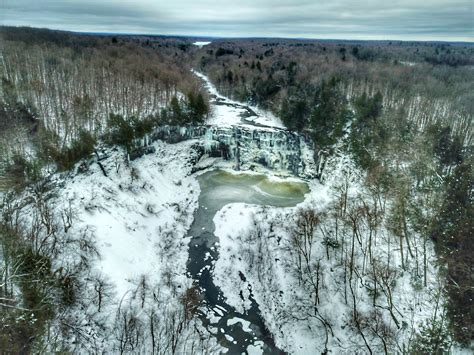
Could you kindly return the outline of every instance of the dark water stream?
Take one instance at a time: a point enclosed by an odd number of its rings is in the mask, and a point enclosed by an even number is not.
[[[213,221],[215,214],[224,206],[230,203],[238,202],[279,207],[285,207],[294,206],[303,201],[305,193],[309,191],[307,186],[304,182],[277,180],[270,180],[266,175],[244,174],[234,174],[220,170],[214,170],[203,174],[198,177],[201,189],[199,200],[199,206],[194,215],[194,221],[188,233],[191,238],[189,251],[188,272],[201,288],[204,301],[204,306],[200,316],[206,327],[215,334],[219,343],[228,349],[227,354],[257,353],[272,354],[284,353],[275,346],[274,340],[263,322],[258,305],[251,296],[250,300],[252,305],[244,314],[237,312],[232,306],[228,305],[222,291],[213,283],[213,261],[219,257],[219,251],[215,244],[219,240],[214,234],[215,227]]]

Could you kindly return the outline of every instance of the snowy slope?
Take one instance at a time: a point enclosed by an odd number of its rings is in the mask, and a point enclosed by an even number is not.
[[[101,153],[100,166],[95,160],[88,167],[83,164],[78,169],[82,171],[53,176],[56,185],[55,198],[47,203],[58,211],[73,211],[71,226],[64,235],[66,244],[85,234],[89,235],[90,245],[96,252],[96,257],[86,261],[87,268],[81,267],[75,277],[80,277],[83,285],[78,303],[64,312],[54,330],[59,331],[64,317],[76,320],[87,332],[87,337],[68,336],[64,341],[79,352],[151,353],[155,343],[160,345],[160,353],[169,353],[174,346],[177,352],[188,353],[187,347],[193,348],[195,353],[212,353],[218,349],[214,339],[206,333],[199,320],[187,317],[183,307],[183,298],[193,281],[186,275],[189,239],[186,234],[192,221],[200,190],[197,180],[191,173],[193,159],[196,153],[192,147],[194,140],[171,145],[159,141],[152,144],[156,151],[128,163],[124,150],[117,148],[107,149]],[[60,253],[54,261],[53,269],[62,270],[80,261],[81,253],[74,249]],[[154,329],[153,337],[143,329]],[[51,351],[58,349],[52,346]]]
[[[354,167],[348,165],[349,160],[342,157],[338,163],[328,166],[329,176],[325,186],[315,182],[310,185],[311,191],[300,205],[292,208],[277,208],[236,203],[225,206],[215,215],[216,234],[219,238],[220,254],[215,266],[215,282],[223,291],[229,303],[241,312],[249,308],[249,288],[258,304],[266,324],[274,336],[277,346],[292,354],[309,354],[324,353],[326,346],[326,336],[323,325],[313,311],[314,301],[297,277],[295,256],[290,233],[296,223],[295,216],[300,209],[312,208],[320,214],[325,213],[338,196],[338,190],[348,173],[350,203],[356,203],[365,193],[362,187],[356,182],[361,180]],[[378,307],[373,307],[371,298],[360,284],[355,285],[358,312],[369,320],[376,310],[394,338],[386,339],[391,353],[408,343],[424,321],[430,320],[434,313],[439,287],[436,256],[430,243],[428,250],[428,288],[419,287],[414,276],[416,265],[411,262],[403,272],[398,256],[399,252],[394,241],[390,244],[389,232],[382,227],[374,254],[382,260],[387,260],[387,249],[391,256],[391,268],[396,275],[393,290],[393,299],[398,326],[386,310],[387,302],[382,295],[377,298]],[[341,262],[340,248],[329,251],[329,259],[326,253],[321,230],[329,230],[333,227],[324,221],[321,229],[317,231],[312,251],[313,268],[319,263],[321,274],[318,308],[319,314],[330,323],[333,334],[328,334],[328,350],[334,353],[352,354],[358,352],[363,353],[367,351],[363,339],[356,330],[352,320],[352,304],[348,289],[344,290],[344,266]],[[369,283],[364,267],[366,260],[362,252],[356,250],[356,267],[363,276],[364,283]],[[383,347],[379,339],[367,329],[365,335],[376,353],[383,353]],[[343,237],[349,246],[349,233]],[[239,272],[245,276],[245,282],[241,279]],[[244,295],[243,301],[239,294]]]
[[[77,217],[81,222],[76,226],[88,225],[94,232],[101,259],[97,266],[98,271],[107,275],[110,281],[115,285],[117,296],[121,297],[134,286],[134,281],[144,274],[152,277],[154,282],[159,282],[161,273],[166,266],[172,269],[183,282],[187,257],[187,241],[184,237],[192,221],[192,213],[196,207],[199,193],[199,185],[193,177],[188,176],[191,168],[187,163],[192,156],[189,148],[192,142],[172,146],[155,142],[156,153],[148,155],[130,163],[128,169],[122,152],[117,150],[101,162],[107,172],[107,177],[102,174],[98,165],[93,164],[88,173],[76,175],[73,179],[67,181],[61,193],[64,200],[71,201],[72,207],[79,213]],[[167,260],[162,254],[166,245],[163,237],[171,233],[177,242],[175,256]]]

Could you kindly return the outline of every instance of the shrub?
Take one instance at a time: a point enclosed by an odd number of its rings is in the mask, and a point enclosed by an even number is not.
[[[80,160],[87,157],[93,153],[96,140],[91,133],[85,131],[81,131],[78,138],[72,142],[71,147],[61,150],[55,146],[50,147],[50,155],[56,164],[58,168],[58,170],[63,171],[69,170]]]
[[[13,156],[11,160],[7,165],[5,172],[8,181],[15,187],[20,187],[26,184],[37,181],[41,176],[41,162],[37,159],[30,160],[20,153],[16,152]]]
[[[422,325],[420,332],[415,337],[410,353],[415,354],[448,354],[451,346],[451,342],[448,328],[442,320],[437,320],[433,321],[428,321]]]
[[[157,120],[154,116],[150,116],[142,120],[140,120],[133,116],[127,119],[120,115],[115,114],[111,114],[108,121],[108,126],[109,130],[105,137],[106,142],[109,144],[116,144],[125,148],[129,153],[132,149],[134,144],[134,140],[143,137],[145,134],[150,133]]]
[[[109,144],[116,144],[125,147],[128,151],[132,146],[133,140],[135,137],[135,132],[133,122],[133,118],[126,120],[123,116],[116,114],[110,114],[108,124],[109,131],[106,138]]]

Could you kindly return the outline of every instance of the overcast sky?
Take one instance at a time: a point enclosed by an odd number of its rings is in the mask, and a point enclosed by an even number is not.
[[[0,0],[0,20],[3,25],[42,27],[77,31],[193,35],[199,36],[260,37],[295,37],[349,39],[451,40],[462,41],[474,41],[474,0]]]

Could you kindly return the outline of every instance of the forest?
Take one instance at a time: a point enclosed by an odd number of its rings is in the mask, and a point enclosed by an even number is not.
[[[303,296],[294,302],[295,309],[274,311],[283,318],[312,319],[325,337],[324,352],[336,330],[323,305],[326,292],[337,289],[350,311],[349,328],[359,335],[364,348],[351,349],[363,353],[441,354],[452,351],[452,345],[471,350],[474,338],[474,228],[473,183],[474,47],[471,43],[378,41],[330,41],[275,39],[214,39],[206,46],[193,45],[197,38],[130,35],[98,35],[15,27],[1,27],[0,152],[0,353],[99,352],[112,343],[118,353],[217,353],[218,346],[210,335],[203,334],[199,316],[202,299],[197,285],[173,275],[173,263],[182,260],[171,251],[185,248],[180,241],[191,223],[197,182],[186,184],[196,157],[183,148],[173,149],[158,143],[158,148],[147,143],[161,127],[206,127],[213,99],[191,69],[206,74],[220,93],[234,100],[269,111],[289,129],[313,143],[313,161],[319,168],[314,180],[325,184],[333,179],[336,199],[323,211],[309,202],[301,209],[279,215],[257,210],[238,254],[248,263],[247,277],[278,293],[264,255],[285,258]],[[159,231],[163,237],[163,263],[170,266],[157,276],[166,284],[161,293],[145,275],[136,282],[136,289],[111,309],[114,291],[106,276],[91,271],[100,257],[94,231],[82,225],[75,201],[60,200],[57,188],[90,175],[95,162],[104,178],[120,181],[118,192],[104,182],[104,200],[112,201],[124,192],[138,197],[157,180],[133,161],[152,152],[158,156],[148,164],[165,175],[186,171],[183,177],[172,175],[173,186],[183,199],[166,205],[178,222]],[[425,323],[414,330],[406,343],[399,334],[408,327],[397,304],[396,282],[406,276],[415,290],[437,290],[435,311]],[[348,159],[349,170],[334,178],[336,160]],[[330,269],[340,271],[341,279],[332,284],[322,275]],[[139,209],[144,200],[134,205],[121,202],[127,212]],[[158,215],[152,202],[146,200],[146,213]],[[97,209],[91,195],[85,210]],[[429,258],[431,247],[435,251],[436,265]],[[350,189],[356,185],[363,193],[354,195]],[[222,249],[221,258],[231,257]],[[157,195],[169,193],[164,187]],[[355,287],[365,290],[362,297]],[[381,248],[388,242],[388,253]],[[115,314],[111,322],[107,312]]]
[[[2,31],[2,107],[0,123],[5,132],[10,130],[19,142],[12,147],[5,139],[1,145],[3,154],[10,162],[6,177],[19,171],[21,177],[24,167],[28,172],[26,179],[34,179],[40,164],[55,163],[60,169],[67,170],[81,158],[91,153],[95,141],[104,134],[117,143],[128,145],[137,135],[141,136],[154,125],[175,122],[180,124],[202,121],[207,113],[207,100],[199,90],[199,82],[192,76],[187,67],[175,64],[178,54],[186,56],[183,51],[184,42],[165,39],[152,44],[149,39],[94,37],[85,35],[81,36],[47,30],[15,29],[4,27]],[[22,159],[29,155],[27,143],[34,143],[35,158],[26,160]]]

